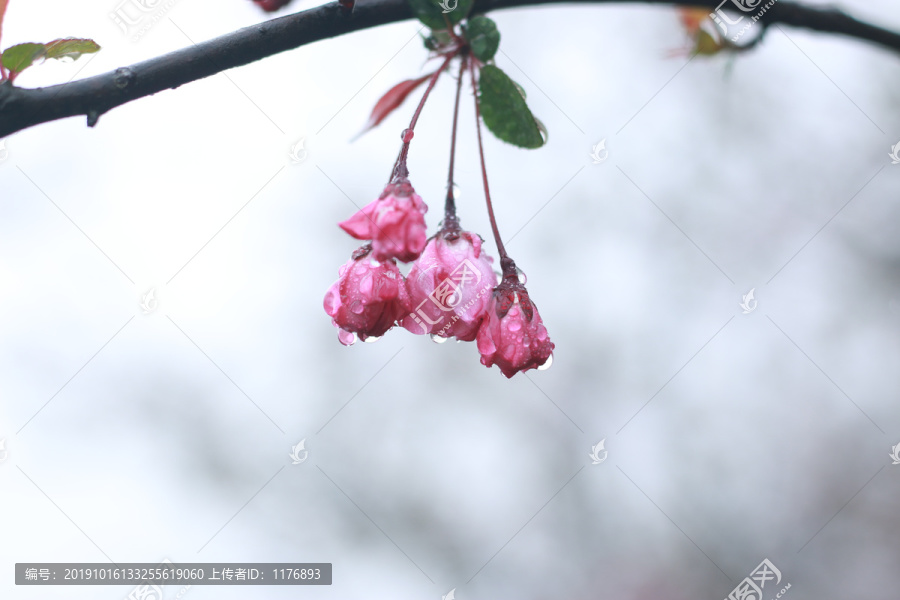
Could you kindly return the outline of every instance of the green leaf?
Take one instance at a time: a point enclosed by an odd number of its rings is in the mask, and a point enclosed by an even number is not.
[[[30,43],[23,43],[7,48],[2,54],[2,64],[10,73],[10,79],[14,79],[14,77],[44,57],[46,50],[44,44]]]
[[[718,53],[724,48],[724,44],[707,32],[701,29],[698,33],[696,41],[695,51],[699,54],[704,55],[713,55]]]
[[[471,8],[474,0],[407,0],[412,11],[419,20],[433,30],[444,30],[448,29],[445,16],[449,19],[451,25],[458,23],[467,15]]]
[[[482,117],[486,126],[495,136],[504,141],[523,148],[540,148],[545,142],[541,132],[543,127],[533,115],[527,105],[523,94],[516,83],[495,65],[485,65],[480,69],[479,86],[479,101]]]
[[[438,51],[443,47],[448,45],[453,40],[448,31],[433,31],[429,36],[422,36],[423,43],[426,49],[430,51]]]
[[[482,62],[487,62],[493,58],[498,49],[500,41],[500,34],[493,20],[483,16],[475,16],[468,20],[465,30],[465,35],[468,40],[473,54]]]
[[[93,53],[100,50],[100,46],[92,40],[86,39],[67,38],[54,40],[46,44],[32,43],[19,44],[6,49],[0,57],[3,65],[9,72],[10,81],[14,80],[19,74],[39,61],[46,58],[60,59],[67,58],[74,60],[86,53]]]
[[[99,52],[100,47],[96,42],[90,39],[67,38],[63,39],[58,39],[45,44],[47,58],[61,59],[64,58],[78,59],[82,54]]]

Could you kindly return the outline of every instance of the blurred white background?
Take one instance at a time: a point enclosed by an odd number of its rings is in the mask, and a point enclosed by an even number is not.
[[[900,440],[897,374],[900,363],[900,169],[887,155],[900,136],[900,56],[856,40],[773,27],[762,45],[738,59],[667,56],[688,43],[673,8],[624,5],[538,7],[492,13],[503,35],[497,63],[525,88],[531,107],[551,132],[545,148],[527,152],[486,137],[487,162],[501,230],[557,347],[553,369],[507,378],[480,365],[475,344],[437,344],[397,329],[375,343],[343,348],[322,306],[323,295],[356,245],[335,224],[382,192],[419,93],[378,128],[351,144],[378,97],[398,81],[422,74],[425,55],[412,20],[312,45],[116,108],[90,130],[82,117],[45,124],[8,137],[0,178],[0,429],[9,455],[0,466],[0,587],[3,597],[125,599],[127,587],[15,587],[14,562],[214,562],[332,562],[335,582],[331,587],[193,587],[185,598],[344,598],[439,599],[455,587],[455,598],[720,600],[766,557],[781,570],[791,600],[830,597],[896,598],[900,580],[900,470],[887,455]],[[247,0],[177,0],[138,41],[130,41],[109,17],[116,0],[10,2],[2,45],[72,36],[92,37],[104,47],[98,55],[29,69],[16,83],[32,88],[95,75],[224,34],[268,17]],[[422,115],[410,153],[411,180],[428,204],[431,229],[442,213],[454,85],[444,77]],[[471,101],[463,103],[458,162],[462,225],[490,238],[478,173]],[[846,1],[839,5],[859,17],[900,31],[900,10],[893,0]],[[304,438],[309,459],[292,466],[290,448]],[[605,438],[608,460],[592,465],[590,448]],[[596,165],[588,154],[604,138],[610,158]],[[746,315],[738,304],[752,287],[759,306]],[[145,315],[140,300],[152,288],[159,307]],[[296,165],[288,153],[301,139],[308,156]],[[282,12],[312,7],[301,0]]]

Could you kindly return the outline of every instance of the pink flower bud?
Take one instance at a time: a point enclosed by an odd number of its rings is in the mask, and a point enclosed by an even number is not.
[[[338,336],[343,345],[351,345],[355,340],[353,334],[365,341],[367,337],[380,337],[393,326],[405,313],[408,302],[404,281],[394,261],[378,262],[369,256],[371,248],[367,245],[354,252],[353,257],[340,268],[338,280],[329,289],[324,298],[325,312],[332,317],[333,324],[340,329]]]
[[[488,367],[496,364],[508,379],[518,372],[540,367],[549,367],[554,347],[536,307],[530,300],[527,291],[523,285],[505,281],[496,288],[484,319],[477,335],[477,347],[482,356],[481,363]]]
[[[419,195],[417,195],[407,179],[387,185],[380,197],[363,208],[350,218],[338,225],[353,237],[362,240],[372,240],[372,254],[377,261],[385,261],[395,258],[403,262],[413,261],[419,256],[426,244],[426,227],[424,217],[427,207]]]
[[[409,311],[400,324],[414,334],[427,333],[445,338],[454,337],[463,341],[474,341],[492,296],[492,291],[498,282],[489,257],[481,251],[482,241],[478,235],[467,232],[455,232],[448,234],[442,231],[428,242],[420,257],[413,264],[406,281],[409,300]]]

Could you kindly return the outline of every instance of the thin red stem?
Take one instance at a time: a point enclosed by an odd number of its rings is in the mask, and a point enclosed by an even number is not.
[[[459,49],[456,49],[448,54],[439,68],[434,72],[429,80],[425,91],[414,113],[409,126],[402,134],[403,143],[392,173],[391,183],[408,178],[408,170],[406,166],[407,156],[410,142],[413,136],[414,129],[423,108],[440,75],[446,68],[450,61],[459,53]]]
[[[458,230],[459,226],[456,211],[454,192],[454,179],[455,159],[458,119],[462,85],[466,67],[467,67],[467,55],[462,55],[457,84],[454,107],[451,136],[450,159],[449,164],[447,190],[445,205],[445,209],[444,230]]]
[[[481,122],[480,105],[477,92],[477,87],[475,77],[475,69],[474,65],[470,65],[470,71],[475,105],[476,127],[477,137],[486,203],[490,222],[500,258],[502,268],[505,280],[509,269],[508,265],[512,262],[512,268],[515,269],[514,265],[506,252],[505,248],[501,239],[493,209],[489,188],[485,162],[483,144],[481,130]]]
[[[443,13],[443,18],[447,26],[447,31],[452,39],[456,42],[458,46],[462,47],[466,44],[465,40],[456,33],[455,28],[448,15]]]

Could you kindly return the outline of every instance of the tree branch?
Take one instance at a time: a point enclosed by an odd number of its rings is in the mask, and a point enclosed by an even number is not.
[[[95,125],[102,114],[122,104],[197,80],[323,39],[412,18],[405,0],[358,0],[352,14],[348,14],[335,2],[251,26],[199,44],[107,73],[51,87],[30,89],[16,87],[7,82],[0,84],[0,138],[35,125],[67,117],[85,115],[89,126]],[[836,9],[821,9],[784,0],[778,0],[759,22],[764,28],[779,23],[794,27],[843,35],[870,42],[900,53],[900,34],[855,19]],[[673,0],[476,0],[475,11],[480,12],[550,3],[602,3],[637,1],[647,4],[676,6],[682,4]],[[720,5],[721,0],[689,0],[691,5],[714,9]]]

